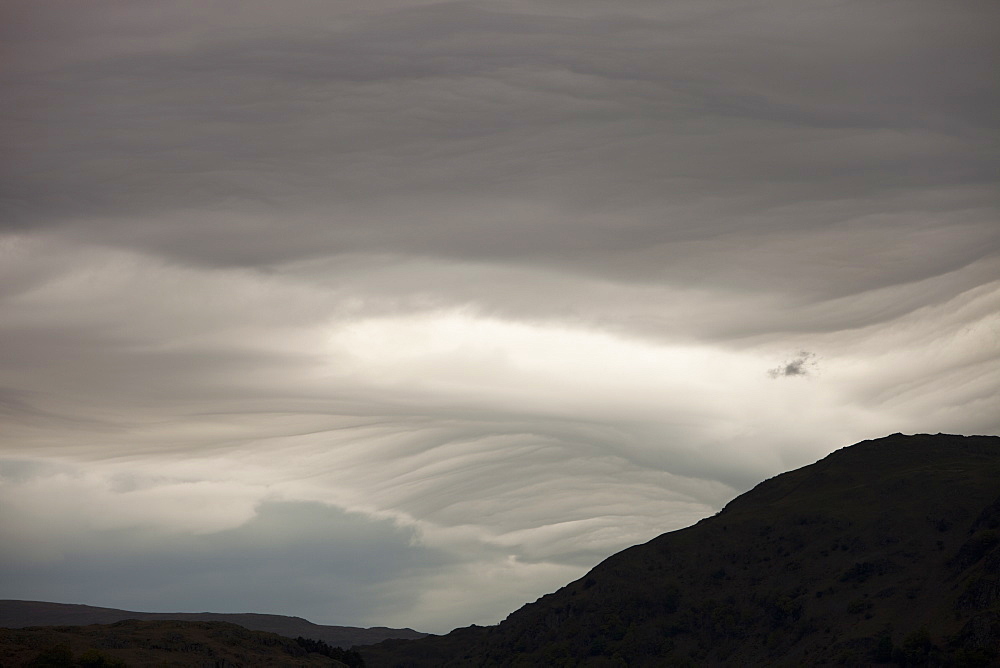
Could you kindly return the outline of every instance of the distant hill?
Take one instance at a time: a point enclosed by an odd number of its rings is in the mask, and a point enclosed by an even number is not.
[[[731,502],[717,515],[686,529],[669,533],[610,557],[579,580],[516,611],[498,626],[465,628],[415,641],[392,640],[360,649],[369,667],[478,666],[809,666],[821,665],[1000,666],[1000,438],[898,434],[844,448],[812,465],[772,478]]]
[[[364,628],[318,625],[302,618],[278,615],[247,613],[159,613],[139,612],[81,605],[32,601],[0,600],[0,627],[19,628],[34,626],[70,626],[98,624],[109,624],[127,619],[150,620],[172,620],[233,623],[248,629],[273,633],[293,638],[299,636],[325,642],[333,647],[348,648],[353,646],[377,643],[390,638],[415,639],[428,635],[409,629],[395,629],[382,627]]]
[[[291,667],[360,668],[364,665],[357,653],[310,641],[304,642],[223,622],[125,620],[108,625],[35,627],[20,629],[0,628],[0,666],[87,666],[113,668],[132,666],[235,668],[243,666]]]

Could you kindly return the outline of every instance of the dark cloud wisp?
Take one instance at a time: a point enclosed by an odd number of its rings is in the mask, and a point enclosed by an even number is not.
[[[815,371],[818,365],[815,354],[808,351],[801,351],[792,359],[783,363],[778,366],[768,370],[768,376],[772,378],[803,376],[812,375]]]

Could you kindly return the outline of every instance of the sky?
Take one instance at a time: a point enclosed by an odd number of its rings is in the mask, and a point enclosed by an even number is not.
[[[705,518],[765,478],[805,465],[851,443],[892,433],[1000,434],[1000,165],[999,4],[991,0],[683,0],[438,2],[433,0],[6,0],[1,11],[0,340],[0,598],[60,601],[147,611],[269,612],[337,625],[407,627],[438,633],[474,623],[492,624],[624,548]]]

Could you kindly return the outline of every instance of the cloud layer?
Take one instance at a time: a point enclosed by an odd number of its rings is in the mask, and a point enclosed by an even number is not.
[[[417,0],[218,4],[141,0],[129,3],[6,3],[4,81],[12,111],[2,125],[5,155],[0,222],[0,499],[0,569],[17,587],[0,595],[125,607],[282,612],[326,623],[407,626],[431,631],[496,620],[620,549],[709,515],[755,482],[855,441],[897,431],[1000,433],[1000,233],[995,176],[998,164],[995,3],[774,1],[741,8],[722,2],[424,2]]]

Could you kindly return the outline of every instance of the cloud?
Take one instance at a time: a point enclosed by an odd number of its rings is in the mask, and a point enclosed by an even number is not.
[[[452,559],[438,550],[422,545],[413,528],[316,503],[266,500],[228,517],[228,527],[215,526],[238,485],[212,487],[200,482],[179,483],[153,479],[135,488],[117,488],[77,469],[71,476],[38,474],[29,481],[5,478],[0,489],[6,507],[21,510],[15,518],[8,513],[0,525],[4,547],[0,553],[0,570],[6,583],[5,596],[84,603],[148,611],[248,611],[298,615],[333,623],[373,623],[412,606],[419,595],[411,581],[425,571],[438,570]],[[196,523],[203,529],[195,534],[191,530]]]
[[[412,626],[429,630],[497,621],[521,603],[565,583],[614,551],[698,520],[764,477],[810,462],[845,444],[898,431],[998,433],[1000,248],[995,181],[996,4],[943,8],[936,2],[776,2],[741,8],[726,2],[572,2],[446,3],[405,0],[223,4],[171,1],[30,3],[14,0],[4,23],[8,99],[0,242],[1,456],[6,568],[21,597],[98,596],[91,579],[119,597],[82,602],[150,608],[144,597],[197,608],[261,606],[332,623]],[[241,590],[228,568],[261,579],[260,595]],[[318,599],[334,600],[351,618],[335,617]],[[111,566],[129,576],[111,588]]]
[[[491,311],[470,285],[449,286],[469,265],[402,263],[320,276],[321,263],[289,273],[180,265],[124,251],[26,238],[9,249],[5,268],[17,288],[5,300],[6,381],[18,388],[7,405],[4,451],[21,462],[6,484],[15,538],[4,543],[30,551],[10,571],[57,559],[44,576],[55,578],[79,544],[93,545],[87,564],[124,535],[116,564],[140,577],[145,562],[178,574],[172,601],[202,609],[198,592],[210,592],[235,606],[259,605],[222,581],[215,590],[203,582],[245,548],[201,538],[233,531],[249,540],[271,542],[269,524],[252,519],[271,503],[316,504],[403,527],[400,540],[383,546],[407,563],[412,537],[436,556],[428,566],[383,576],[401,593],[389,606],[376,579],[350,588],[352,620],[334,617],[303,593],[296,613],[332,623],[401,625],[442,632],[459,623],[494,623],[519,604],[573,579],[612,552],[709,515],[736,494],[768,476],[812,461],[838,446],[891,431],[996,431],[998,285],[974,270],[927,283],[875,290],[862,301],[830,299],[794,315],[829,324],[868,313],[860,327],[756,333],[744,323],[741,337],[701,336],[688,326],[649,327],[659,316],[644,295],[670,296],[674,313],[732,322],[717,311],[729,302],[744,318],[757,306],[704,290],[682,291],[603,284],[578,282],[571,276],[533,275],[563,307],[550,313],[499,293]],[[807,385],[771,382],[759,372],[796,342],[824,358],[824,374]],[[186,561],[172,551],[157,561],[166,534],[180,536],[177,550],[212,550],[211,560]],[[472,608],[456,607],[480,572],[498,588],[481,592]],[[85,603],[139,607],[152,589],[135,588],[118,602],[88,598]],[[104,577],[70,569],[61,582],[82,597],[93,591],[70,581]],[[485,267],[479,280],[519,276],[513,268]],[[287,546],[315,549],[304,534],[294,534]],[[601,319],[582,313],[588,295]],[[265,550],[258,563],[280,558]],[[624,316],[650,319],[637,327]]]
[[[866,288],[934,275],[978,260],[998,239],[992,222],[994,157],[980,140],[990,88],[975,85],[975,73],[990,61],[981,22],[961,13],[943,14],[930,5],[897,14],[885,6],[832,8],[814,17],[776,5],[748,11],[686,5],[651,16],[573,14],[565,5],[488,11],[471,4],[418,4],[387,10],[346,6],[323,11],[306,2],[296,24],[230,20],[229,14],[177,5],[168,10],[106,11],[121,31],[111,38],[92,13],[66,12],[83,22],[68,41],[90,57],[72,56],[18,82],[27,105],[25,139],[43,132],[50,140],[25,147],[25,164],[7,181],[15,207],[4,219],[25,226],[56,226],[75,236],[211,266],[270,266],[316,257],[379,253],[509,263],[620,280],[731,285],[802,295]],[[857,267],[858,252],[879,244],[894,261]],[[963,74],[938,73],[945,52]],[[821,249],[820,262],[787,261]],[[928,41],[920,30],[929,23],[943,36]]]
[[[772,378],[802,376],[811,375],[814,371],[817,365],[815,360],[816,355],[808,351],[801,351],[792,360],[784,362],[778,366],[768,370],[768,376]]]

